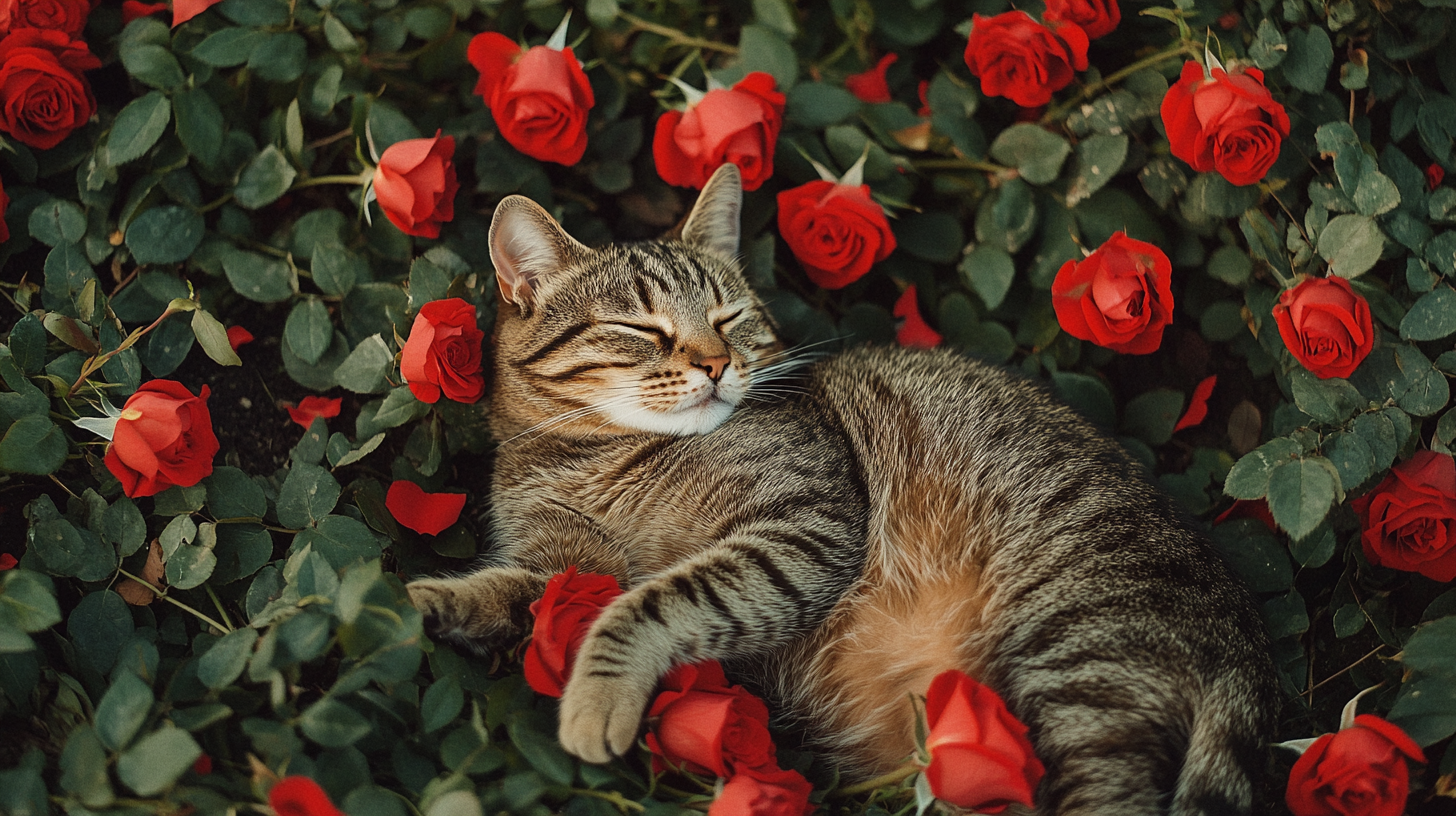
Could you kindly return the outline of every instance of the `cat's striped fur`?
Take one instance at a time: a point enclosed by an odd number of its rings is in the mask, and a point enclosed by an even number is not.
[[[573,241],[537,206],[517,197],[502,202],[491,231],[501,294],[490,417],[499,440],[492,496],[497,549],[491,566],[464,578],[415,581],[409,593],[441,631],[488,649],[523,637],[546,577],[570,565],[616,575],[629,588],[592,627],[562,701],[560,738],[570,752],[597,763],[630,749],[657,678],[674,663],[717,657],[768,694],[777,711],[854,776],[891,769],[913,750],[912,695],[945,668],[960,667],[997,689],[1026,724],[1048,773],[1036,799],[1043,814],[1234,814],[1247,812],[1277,696],[1264,635],[1248,596],[1118,445],[1041,390],[1006,371],[949,353],[863,348],[825,359],[793,386],[774,385],[781,354],[760,304],[737,269],[739,177],[730,164],[711,180],[678,240],[589,250]]]

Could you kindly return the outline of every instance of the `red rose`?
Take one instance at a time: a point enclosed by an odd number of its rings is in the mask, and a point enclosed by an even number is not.
[[[587,144],[586,124],[588,111],[594,106],[594,95],[588,80],[570,47],[534,46],[524,51],[512,40],[496,32],[477,34],[468,45],[467,58],[481,74],[473,93],[481,96],[506,141],[519,151],[538,160],[574,165],[581,159]]]
[[[529,607],[535,618],[532,635],[523,657],[524,674],[529,686],[538,693],[559,698],[569,678],[575,657],[593,622],[613,599],[623,593],[614,576],[578,572],[574,564],[564,572],[550,577],[541,598]]]
[[[1000,813],[1013,802],[1033,807],[1033,794],[1045,771],[1027,736],[1027,728],[1009,712],[1001,698],[993,691],[959,671],[949,670],[935,677],[926,696],[926,712],[929,731],[926,744],[932,760],[924,772],[935,797],[959,807],[985,813]]]
[[[1355,717],[1353,726],[1320,737],[1304,751],[1291,770],[1286,791],[1286,803],[1295,816],[1400,816],[1404,811],[1409,788],[1409,770],[1405,761],[1426,762],[1423,753],[1417,744],[1398,727],[1377,716],[1367,714]]]
[[[1114,31],[1120,22],[1120,11],[1117,0],[1048,0],[1043,18],[1047,22],[1059,22],[1075,24],[1084,30],[1088,39],[1093,41]]]
[[[276,783],[269,791],[268,796],[270,804],[277,816],[344,816],[341,812],[335,807],[324,790],[312,779],[302,776],[288,776]]]
[[[715,170],[726,162],[739,166],[744,191],[756,190],[772,174],[774,150],[782,122],[785,97],[775,89],[774,77],[762,72],[751,72],[730,89],[718,88],[710,90],[695,102],[690,101],[686,111],[669,110],[658,119],[653,140],[653,156],[661,178],[669,184],[701,189]]]
[[[65,32],[72,39],[80,38],[92,7],[90,0],[0,0],[0,31],[14,31],[25,28],[45,29]]]
[[[965,51],[965,61],[972,74],[980,78],[983,93],[990,96],[1004,96],[1023,107],[1031,108],[1048,103],[1054,92],[1067,86],[1072,80],[1074,71],[1087,69],[1088,36],[1079,26],[1057,22],[1052,28],[1040,23],[1023,11],[1010,11],[987,18],[973,13],[973,26]]]
[[[920,348],[933,348],[943,340],[942,336],[927,324],[921,316],[918,309],[918,297],[916,286],[912,284],[899,296],[893,308],[893,316],[904,320],[897,330],[897,341],[901,346]]]
[[[453,220],[453,202],[459,188],[452,160],[455,148],[453,137],[440,135],[438,129],[435,137],[403,140],[388,147],[380,157],[373,181],[373,190],[381,209],[389,220],[404,233],[418,237],[438,238],[441,223]]]
[[[816,808],[807,800],[813,788],[804,777],[796,771],[778,769],[774,764],[766,767],[745,769],[728,779],[718,796],[709,806],[708,816],[809,816]]]
[[[851,93],[863,102],[872,103],[886,103],[893,100],[887,83],[886,74],[888,68],[899,59],[895,53],[888,53],[881,58],[874,67],[866,71],[846,77],[844,84]]]
[[[0,39],[0,130],[32,148],[49,150],[95,114],[96,104],[91,89],[81,72],[100,67],[101,63],[82,41],[74,41],[63,31],[25,28],[15,31]]]
[[[5,220],[5,216],[10,200],[3,187],[3,179],[0,179],[0,243],[8,241],[10,236],[8,225]]]
[[[816,180],[778,193],[778,227],[788,246],[815,284],[826,289],[839,289],[862,277],[874,263],[884,260],[897,245],[882,207],[873,201],[867,185],[838,184],[830,181]]]
[[[774,746],[767,727],[769,712],[763,701],[739,686],[729,686],[721,665],[715,659],[698,663],[677,666],[662,679],[664,689],[652,704],[646,716],[658,720],[646,737],[649,750],[672,767],[686,766],[688,771],[726,778],[743,769],[763,765],[774,760]]]
[[[1123,353],[1136,354],[1151,353],[1159,347],[1164,329],[1172,320],[1174,302],[1171,291],[1171,264],[1165,253],[1154,245],[1128,237],[1122,232],[1117,232],[1082,261],[1067,261],[1055,276],[1051,291],[1054,309],[1060,326],[1071,335]]]
[[[416,483],[406,480],[398,480],[391,483],[386,495],[385,505],[397,522],[410,529],[426,535],[438,535],[457,521],[467,498],[464,493],[427,493]]]
[[[210,392],[205,384],[196,397],[182,384],[169,380],[152,380],[142,385],[125,403],[104,456],[105,465],[121,483],[126,496],[134,498],[154,495],[174,485],[185,487],[194,485],[213,472],[213,459],[219,449],[206,402]]]
[[[427,403],[436,403],[442,395],[456,402],[476,403],[484,393],[484,377],[480,372],[484,334],[478,327],[474,307],[459,297],[424,303],[415,319],[401,354],[401,373],[415,397]]]
[[[1273,99],[1263,82],[1263,72],[1253,67],[1235,67],[1231,73],[1217,66],[1208,74],[1198,62],[1185,62],[1180,78],[1167,92],[1161,106],[1161,114],[1169,139],[1171,152],[1200,172],[1216,171],[1232,184],[1249,185],[1262,180],[1278,156],[1282,140],[1290,134],[1290,120],[1283,106]]]
[[[1422,450],[1392,469],[1374,490],[1351,502],[1362,523],[1362,548],[1368,560],[1375,565],[1419,573],[1439,582],[1449,582],[1456,578],[1456,464],[1451,455]]]
[[[1298,285],[1282,292],[1272,312],[1283,342],[1302,365],[1320,378],[1348,377],[1367,356],[1373,345],[1375,337],[1369,305],[1344,278],[1307,278]]]
[[[314,419],[319,418],[327,419],[337,417],[341,410],[341,398],[329,398],[311,395],[303,398],[297,406],[287,403],[283,403],[292,421],[306,429],[310,428]]]

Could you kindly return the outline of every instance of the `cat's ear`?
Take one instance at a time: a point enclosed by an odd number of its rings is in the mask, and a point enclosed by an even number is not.
[[[742,203],[742,189],[739,168],[731,163],[724,163],[708,180],[684,225],[682,237],[685,242],[697,245],[725,259],[732,260],[738,258],[740,242],[740,218]]]
[[[565,232],[552,216],[534,202],[523,196],[511,195],[497,205],[489,232],[490,253],[502,299],[527,311],[539,299],[541,286],[560,269],[588,250]]]

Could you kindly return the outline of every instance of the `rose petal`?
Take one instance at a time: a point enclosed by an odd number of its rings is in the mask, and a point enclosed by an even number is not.
[[[438,535],[457,521],[466,501],[466,493],[427,493],[416,483],[406,480],[396,480],[391,484],[386,496],[386,506],[395,520],[405,527],[426,535]]]

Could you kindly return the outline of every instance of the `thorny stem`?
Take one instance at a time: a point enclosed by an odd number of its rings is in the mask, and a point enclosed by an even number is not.
[[[619,17],[629,23],[634,29],[651,32],[667,38],[675,45],[713,50],[732,55],[738,53],[738,47],[724,43],[691,36],[677,29],[651,22],[624,11],[619,11]]]
[[[179,311],[168,308],[150,325],[132,332],[114,350],[93,356],[85,363],[79,376],[67,392],[67,398],[73,397],[87,379],[118,354],[134,345],[140,338],[158,326],[163,321]]]
[[[217,629],[226,633],[231,633],[235,628],[219,622],[183,602],[179,601],[141,577],[130,573],[124,569],[119,568],[118,573],[139,583],[153,592],[156,597],[172,604],[195,616],[200,620]]]
[[[838,798],[852,796],[876,790],[880,788],[901,782],[919,772],[921,768],[916,764],[908,762],[906,764],[895,770],[868,780],[830,792],[831,796]]]
[[[1104,77],[1100,81],[1083,86],[1077,94],[1048,110],[1038,123],[1044,126],[1050,125],[1063,119],[1069,112],[1100,91],[1110,90],[1112,86],[1140,71],[1157,66],[1180,55],[1196,54],[1196,46],[1190,41],[1181,41],[1165,49],[1128,65]]]

